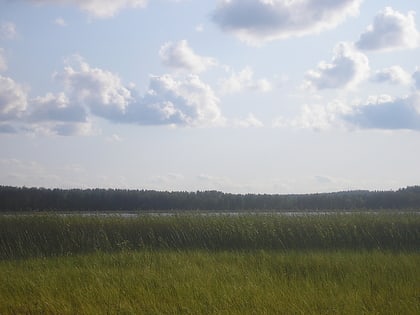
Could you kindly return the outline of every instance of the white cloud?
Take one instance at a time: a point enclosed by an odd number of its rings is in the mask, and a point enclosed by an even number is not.
[[[127,8],[136,8],[143,7],[147,4],[147,0],[22,0],[24,1],[31,2],[37,4],[45,4],[74,5],[78,7],[82,10],[88,12],[91,16],[99,18],[105,18],[112,17],[120,11]]]
[[[360,39],[356,42],[357,48],[365,50],[378,50],[382,51],[399,49],[414,48],[418,47],[420,42],[420,35],[416,28],[414,16],[415,16],[415,12],[411,11],[406,15],[394,10],[390,7],[386,7],[384,10],[379,12],[375,18],[373,24],[369,25],[366,31],[360,35]]]
[[[92,127],[83,108],[73,104],[71,106],[64,94],[54,95],[48,94],[44,97],[38,97],[30,101],[24,88],[10,78],[0,76],[0,133],[10,133],[23,132],[49,134],[70,135],[84,135],[92,133]]]
[[[10,78],[0,76],[0,132],[10,132],[25,131],[35,133],[67,135],[84,135],[94,133],[90,117],[95,116],[103,118],[111,122],[147,125],[200,126],[223,125],[225,120],[220,111],[219,100],[209,85],[203,83],[197,75],[190,75],[182,79],[168,74],[160,76],[152,76],[150,80],[149,89],[144,95],[140,95],[134,90],[134,86],[126,87],[117,75],[109,71],[92,67],[78,55],[70,59],[62,72],[54,75],[55,79],[64,84],[65,92],[56,94],[48,93],[42,97],[38,97],[28,100],[25,90]]]
[[[349,16],[354,16],[358,14],[360,5],[363,0],[323,0],[325,1],[316,0],[221,0],[213,15],[213,21],[217,24],[225,31],[232,33],[244,41],[251,44],[257,44],[261,42],[319,33],[322,31],[333,28],[343,21]]]
[[[0,39],[12,39],[16,38],[17,34],[17,32],[15,24],[11,22],[5,21],[0,23]]]
[[[395,65],[381,70],[376,71],[376,73],[372,76],[371,80],[375,82],[384,83],[398,84],[407,85],[411,83],[411,75],[399,66]]]
[[[190,75],[182,79],[168,74],[160,76],[151,76],[148,91],[143,96],[138,94],[133,87],[125,87],[118,76],[108,71],[98,68],[93,68],[80,57],[75,56],[76,66],[66,66],[64,72],[54,75],[58,80],[64,83],[66,90],[69,94],[70,102],[86,107],[93,115],[101,117],[113,122],[152,125],[184,125],[193,126],[219,124],[224,121],[220,111],[218,99],[209,85],[203,83],[197,75]]]
[[[352,44],[345,42],[340,42],[334,49],[334,55],[330,64],[324,61],[319,64],[316,70],[311,70],[306,73],[306,80],[304,84],[305,86],[317,89],[329,89],[353,87],[363,80],[366,79],[369,74],[369,62],[367,56],[355,49]]]
[[[5,56],[5,50],[2,48],[0,48],[0,72],[5,71],[6,71],[8,67],[7,66],[7,62]]]
[[[214,93],[210,86],[201,81],[197,75],[190,75],[183,79],[178,79],[171,75],[168,74],[160,76],[154,76],[150,78],[150,83],[148,92],[142,97],[138,98],[137,102],[130,105],[124,118],[128,122],[143,124],[159,124],[182,125],[194,126],[211,125],[219,125],[224,123],[219,106],[219,100]]]
[[[267,79],[263,78],[255,80],[253,71],[251,67],[247,66],[244,69],[237,73],[233,72],[229,78],[223,79],[220,82],[221,93],[225,94],[232,93],[236,93],[245,90],[252,90],[260,92],[267,92],[272,89],[272,85]]]
[[[19,118],[26,109],[27,105],[27,96],[26,92],[23,87],[18,84],[10,78],[4,77],[0,75],[0,121],[13,120]]]
[[[75,62],[75,66],[67,65],[62,73],[55,74],[54,77],[58,80],[64,83],[66,90],[69,94],[71,100],[76,102],[89,108],[93,114],[104,118],[111,119],[123,115],[128,105],[133,99],[130,90],[123,85],[119,76],[108,71],[97,68],[93,68],[79,56],[75,56],[68,63]]]
[[[195,73],[199,73],[204,71],[208,68],[217,64],[214,58],[207,57],[203,57],[196,54],[189,46],[187,40],[182,40],[175,43],[171,42],[167,42],[160,48],[159,55],[164,65],[177,70],[185,71]]]

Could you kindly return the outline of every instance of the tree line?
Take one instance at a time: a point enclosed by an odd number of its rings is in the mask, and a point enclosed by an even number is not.
[[[0,212],[31,211],[157,211],[192,210],[247,211],[324,211],[343,210],[347,211],[366,210],[420,210],[420,186],[415,186],[404,188],[394,191],[369,191],[363,190],[328,193],[302,194],[239,194],[225,193],[218,191],[198,191],[194,192],[178,191],[173,192],[165,191],[143,190],[107,189],[55,189],[0,186]]]

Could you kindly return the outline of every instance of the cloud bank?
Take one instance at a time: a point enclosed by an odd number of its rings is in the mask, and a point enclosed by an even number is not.
[[[219,2],[218,6],[214,12],[212,18],[215,23],[223,30],[233,34],[243,41],[251,44],[255,44],[278,39],[284,39],[295,36],[301,36],[320,33],[322,31],[333,28],[344,21],[349,16],[354,16],[358,14],[360,5],[363,0],[337,0],[333,1],[305,0],[292,1],[288,0],[224,0]]]
[[[140,95],[132,85],[125,86],[119,76],[109,71],[98,68],[92,67],[80,56],[74,56],[68,63],[61,72],[54,74],[55,80],[64,86],[64,92],[56,94],[48,93],[44,96],[30,99],[24,88],[10,78],[0,76],[0,132],[14,132],[23,131],[65,135],[88,134],[93,132],[91,117],[99,117],[114,123],[148,125],[194,126],[203,126],[224,125],[225,119],[221,113],[219,100],[210,86],[206,84],[196,75],[191,75],[181,78],[167,74],[159,76],[151,76],[148,89],[144,95]]]

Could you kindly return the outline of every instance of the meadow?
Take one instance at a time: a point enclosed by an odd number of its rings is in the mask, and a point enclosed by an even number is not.
[[[420,216],[416,214],[371,214],[291,216],[266,214],[223,216],[191,215],[122,217],[37,215],[0,217],[0,314],[420,314]]]

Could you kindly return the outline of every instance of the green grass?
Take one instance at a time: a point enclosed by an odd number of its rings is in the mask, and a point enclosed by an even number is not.
[[[249,251],[224,251],[212,252],[200,250],[184,251],[163,250],[157,251],[124,251],[117,253],[101,253],[63,257],[56,257],[0,262],[0,314],[420,314],[420,289],[418,280],[420,276],[420,257],[419,253],[359,252],[350,251],[334,252],[287,252],[253,250]]]
[[[109,217],[53,216],[55,215],[0,217],[0,259],[36,256],[64,255],[93,252],[98,250],[111,252],[122,249],[140,249],[149,248],[231,250],[257,249],[296,250],[339,250],[343,249],[364,250],[378,249],[387,250],[418,250],[420,246],[420,214],[394,214],[324,215],[291,217],[274,215],[209,216],[180,215],[172,217],[164,217],[142,216],[135,218]]]
[[[136,218],[39,215],[0,217],[0,314],[252,314],[420,314],[420,216],[416,214],[380,214],[325,215],[289,217],[272,215],[209,216],[180,215],[172,217],[143,216]]]

